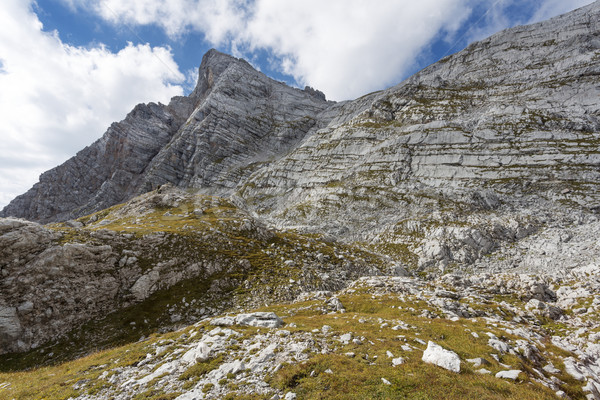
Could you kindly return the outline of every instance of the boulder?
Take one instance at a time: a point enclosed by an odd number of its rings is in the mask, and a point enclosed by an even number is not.
[[[181,359],[184,362],[188,364],[194,364],[197,362],[201,362],[205,361],[209,359],[212,353],[212,349],[204,342],[200,342],[196,347],[190,350],[183,355]]]
[[[523,372],[520,370],[509,370],[505,371],[501,371],[499,372],[494,376],[497,378],[513,380],[516,380],[521,372]]]
[[[240,314],[236,316],[236,324],[240,325],[244,325],[257,327],[272,328],[278,328],[282,326],[283,322],[275,313],[271,312],[254,312],[256,313],[244,314]]]
[[[453,372],[460,373],[460,364],[461,362],[459,356],[455,352],[445,349],[430,340],[426,349],[423,354],[422,359],[424,362],[436,365]]]

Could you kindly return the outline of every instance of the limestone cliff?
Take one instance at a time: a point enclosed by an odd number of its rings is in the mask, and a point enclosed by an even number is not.
[[[600,1],[549,21],[503,31],[435,64],[394,87],[344,103],[327,102],[321,93],[312,89],[298,90],[270,79],[244,61],[211,50],[203,58],[196,89],[187,97],[176,97],[167,105],[138,105],[124,121],[112,125],[103,137],[62,165],[45,173],[32,189],[9,204],[0,214],[44,222],[65,220],[102,210],[168,183],[207,195],[217,195],[240,207],[258,223],[302,232],[331,234],[392,257],[393,261],[424,273],[474,269],[493,270],[520,269],[529,271],[581,267],[581,259],[549,257],[539,262],[524,259],[515,242],[529,243],[542,250],[547,237],[562,243],[573,238],[588,250],[592,248],[584,233],[598,231],[600,164]],[[152,249],[116,234],[97,246],[120,246],[118,250],[62,246],[63,235],[36,225],[17,223],[3,235],[2,285],[11,298],[0,304],[0,324],[13,349],[29,348],[17,343],[22,315],[26,321],[29,303],[17,304],[19,282],[30,282],[19,275],[28,269],[53,274],[50,262],[34,261],[42,254],[70,266],[82,253],[93,276],[104,276],[104,269],[121,268],[122,248],[145,254]],[[128,301],[134,282],[118,276],[101,283],[114,303],[106,307],[100,294],[97,309],[103,310]],[[12,247],[32,240],[15,240],[14,235],[34,236],[42,244],[21,250]],[[212,250],[231,256],[230,243]],[[222,242],[211,232],[198,241]],[[147,260],[147,268],[158,268],[164,260]],[[124,224],[143,225],[149,221],[133,219]],[[222,233],[238,241],[234,231]],[[214,225],[228,216],[209,220]],[[498,261],[490,265],[483,256]],[[182,273],[174,282],[189,277]],[[143,280],[134,292],[146,286]]]
[[[600,156],[597,150],[600,126],[598,77],[600,73],[600,3],[596,3],[546,22],[505,30],[431,66],[397,86],[344,103],[326,102],[323,95],[311,89],[300,91],[268,78],[243,61],[211,50],[203,59],[197,87],[188,98],[176,98],[168,105],[138,105],[125,120],[110,127],[104,137],[62,165],[42,175],[40,182],[5,208],[0,215],[21,217],[43,222],[71,219],[118,203],[166,183],[233,198],[276,225],[328,232],[345,238],[372,241],[404,220],[419,218],[441,208],[460,214],[493,210],[502,205],[524,210],[515,219],[568,205],[581,210],[594,210],[599,205],[598,190]],[[507,236],[515,238],[529,229],[526,221]],[[515,225],[514,219],[501,226]]]
[[[174,97],[167,106],[160,104],[139,104],[123,121],[111,125],[103,137],[60,166],[44,173],[34,187],[11,202],[0,215],[18,217],[40,222],[63,221],[101,210],[153,189],[164,183],[171,183],[181,187],[208,188],[214,193],[234,186],[262,164],[283,155],[300,140],[309,130],[319,128],[331,118],[327,115],[318,116],[331,105],[320,92],[310,89],[304,91],[291,88],[256,71],[245,61],[211,50],[203,57],[196,89],[187,97]]]

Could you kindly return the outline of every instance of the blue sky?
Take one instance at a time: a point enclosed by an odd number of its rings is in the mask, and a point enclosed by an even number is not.
[[[300,88],[308,85],[323,91],[330,100],[351,99],[395,84],[446,55],[459,51],[471,42],[512,26],[539,21],[588,4],[590,0],[403,0],[186,0],[3,0],[0,16],[0,108],[4,120],[0,130],[3,146],[0,150],[0,208],[32,186],[42,172],[61,163],[100,137],[112,122],[122,120],[137,102],[168,102],[171,96],[190,93],[195,84],[199,64],[204,53],[211,47],[244,58],[269,76]]]

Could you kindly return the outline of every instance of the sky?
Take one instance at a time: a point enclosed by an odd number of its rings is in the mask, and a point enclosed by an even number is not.
[[[502,29],[543,20],[591,3],[590,0],[200,0],[2,0],[0,13],[0,209],[37,182],[41,173],[62,163],[101,137],[112,122],[121,121],[137,103],[159,102],[166,104],[172,96],[189,94],[195,86],[198,68],[204,53],[212,48],[246,59],[256,68],[273,78],[297,87],[311,86],[324,92],[329,100],[351,99],[392,86],[430,64]]]

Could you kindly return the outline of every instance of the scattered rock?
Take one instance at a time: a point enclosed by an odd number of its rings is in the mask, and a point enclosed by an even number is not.
[[[424,362],[433,364],[439,366],[443,368],[457,373],[460,372],[460,358],[455,352],[445,349],[433,342],[429,341],[426,349],[423,354],[422,359]]]
[[[477,358],[471,359],[467,359],[466,361],[473,364],[473,367],[478,367],[486,365],[490,365],[490,362],[483,358],[479,357]]]
[[[283,325],[283,321],[273,312],[256,312],[248,314],[239,314],[235,316],[230,316],[215,318],[210,322],[216,326],[223,326],[242,325],[259,327],[270,328],[278,328]]]
[[[516,380],[521,372],[523,371],[519,370],[510,370],[506,371],[501,371],[496,374],[495,377],[498,378],[513,380]]]
[[[405,358],[399,357],[392,359],[392,364],[393,366],[397,366],[403,364],[404,364],[405,360],[403,359]]]

